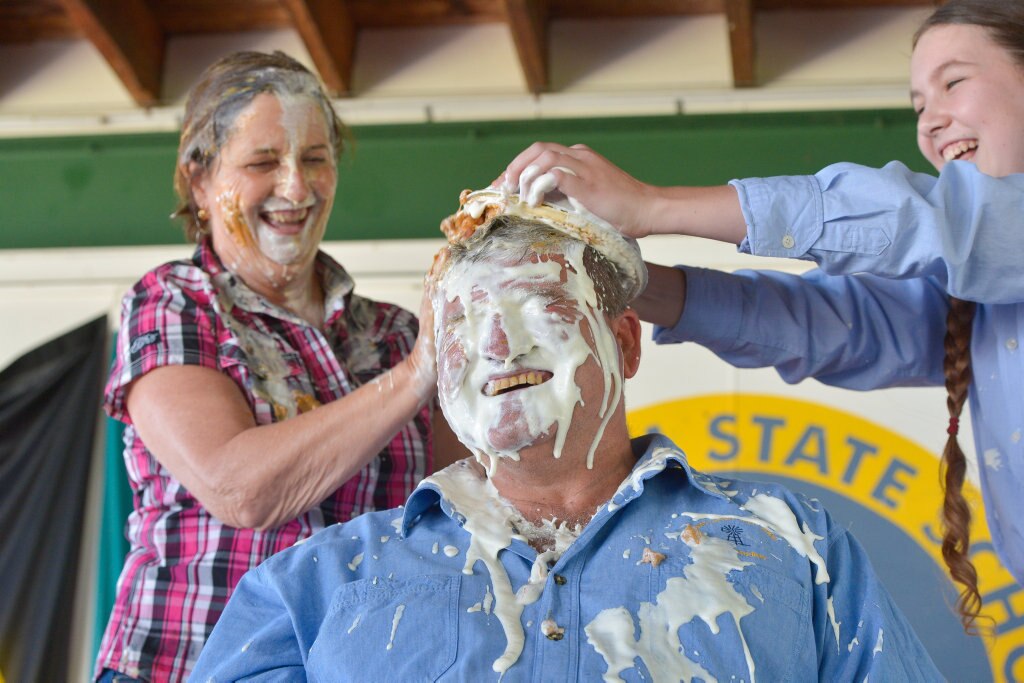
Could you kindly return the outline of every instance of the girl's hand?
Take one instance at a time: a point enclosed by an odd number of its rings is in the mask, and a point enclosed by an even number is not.
[[[657,190],[652,186],[637,180],[585,145],[579,144],[568,147],[554,143],[538,142],[521,152],[491,185],[512,193],[517,193],[530,204],[537,205],[547,197],[551,200],[565,198],[608,222],[623,234],[636,239],[653,233],[650,217],[653,203],[657,198]]]

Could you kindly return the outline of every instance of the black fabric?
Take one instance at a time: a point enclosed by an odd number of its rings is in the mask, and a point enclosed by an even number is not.
[[[8,683],[63,682],[68,676],[71,621],[87,485],[105,371],[107,324],[104,316],[27,353],[0,373],[0,671]]]

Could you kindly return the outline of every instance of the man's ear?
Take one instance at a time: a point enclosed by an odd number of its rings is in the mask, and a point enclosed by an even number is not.
[[[632,378],[638,371],[641,353],[641,327],[638,315],[632,308],[627,308],[622,314],[612,321],[612,330],[618,342],[622,357],[623,374],[626,379]]]

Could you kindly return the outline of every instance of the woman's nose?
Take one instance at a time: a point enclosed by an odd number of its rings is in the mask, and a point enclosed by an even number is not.
[[[296,204],[306,201],[310,193],[310,185],[302,169],[296,164],[283,164],[281,168],[281,176],[279,180],[279,194],[284,198]]]

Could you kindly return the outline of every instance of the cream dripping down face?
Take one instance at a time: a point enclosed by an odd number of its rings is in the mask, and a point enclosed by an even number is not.
[[[263,93],[257,96],[236,118],[227,142],[223,145],[213,166],[193,185],[197,200],[209,213],[215,249],[227,268],[251,284],[266,283],[274,288],[295,278],[298,273],[311,268],[333,204],[336,182],[335,158],[327,122],[317,104],[309,97]]]
[[[597,426],[585,432],[594,436],[587,455],[587,467],[593,466],[593,455],[607,422],[621,401],[622,386],[618,343],[598,306],[594,283],[583,267],[583,243],[569,241],[563,254],[530,255],[518,262],[488,258],[454,264],[444,275],[434,302],[438,356],[439,398],[442,410],[459,439],[478,455],[486,455],[492,475],[500,457],[518,459],[520,451],[550,438],[554,457],[560,457],[577,407],[587,407],[577,419],[593,419]]]

